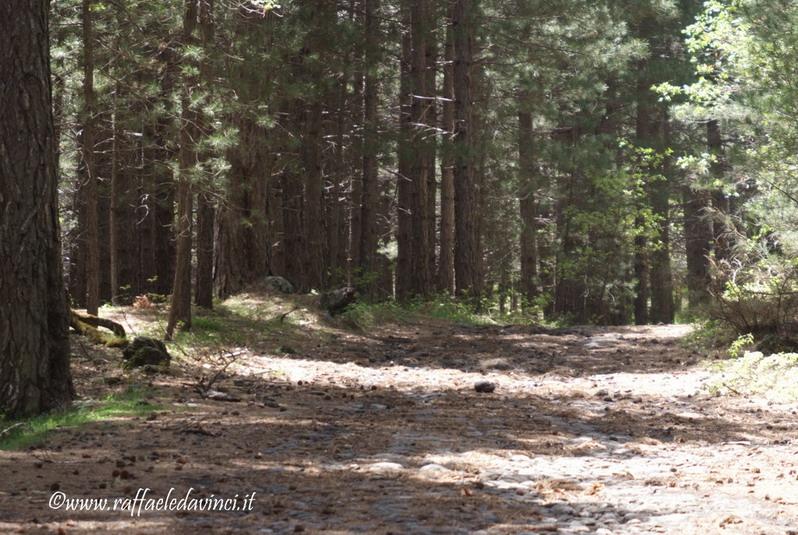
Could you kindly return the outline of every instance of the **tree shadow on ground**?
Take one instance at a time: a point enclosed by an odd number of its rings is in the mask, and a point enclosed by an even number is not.
[[[624,510],[602,500],[601,486],[607,482],[595,472],[594,459],[611,467],[629,459],[646,457],[646,446],[671,442],[713,444],[752,439],[767,441],[795,433],[796,427],[772,429],[697,413],[686,398],[670,411],[660,399],[617,397],[612,400],[575,394],[546,397],[519,390],[482,395],[467,387],[460,389],[431,385],[422,388],[374,387],[361,383],[294,382],[285,377],[223,374],[216,386],[243,400],[230,404],[201,399],[184,377],[157,376],[151,379],[158,397],[170,408],[150,419],[140,418],[100,422],[76,430],[64,429],[52,434],[46,447],[18,453],[0,453],[0,465],[4,477],[0,485],[1,527],[52,530],[69,520],[80,529],[183,533],[191,531],[228,531],[247,533],[259,526],[281,533],[296,529],[361,531],[370,533],[506,531],[517,532],[546,525],[553,516],[559,524],[582,520],[600,519],[609,512],[618,522],[650,515],[646,510]],[[257,509],[252,513],[152,514],[137,520],[117,514],[69,514],[49,510],[46,503],[53,489],[80,496],[129,496],[142,487],[162,496],[171,487],[184,494],[190,487],[222,497],[258,491]],[[644,484],[670,485],[666,466],[661,475]],[[556,514],[546,505],[568,501]]]

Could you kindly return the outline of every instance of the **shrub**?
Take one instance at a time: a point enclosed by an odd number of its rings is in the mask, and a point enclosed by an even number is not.
[[[713,264],[713,285],[711,290],[715,298],[714,303],[710,310],[710,316],[730,326],[739,335],[751,334],[758,342],[769,337],[788,338],[798,325],[798,266],[796,262],[778,257],[769,256],[754,262],[738,260]]]

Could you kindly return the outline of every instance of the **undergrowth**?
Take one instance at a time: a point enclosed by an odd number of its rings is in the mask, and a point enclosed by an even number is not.
[[[431,300],[415,300],[404,303],[389,301],[372,303],[366,302],[358,302],[348,307],[339,317],[350,326],[364,330],[377,325],[388,323],[403,323],[430,318],[448,321],[459,324],[468,325],[523,324],[537,323],[537,315],[520,312],[508,313],[502,313],[496,308],[483,305],[481,312],[475,309],[471,304],[446,297],[441,297]]]
[[[715,378],[708,383],[708,388],[711,393],[718,394],[751,395],[756,394],[772,401],[783,402],[798,402],[798,353],[782,353],[765,356],[762,352],[746,352],[741,358],[719,361],[710,366],[717,374]]]
[[[18,450],[43,443],[50,431],[62,428],[77,427],[92,422],[118,417],[134,416],[148,414],[160,408],[145,400],[146,391],[139,388],[131,388],[120,394],[110,395],[100,401],[80,405],[65,411],[57,411],[25,419],[10,420],[0,417],[0,450]]]

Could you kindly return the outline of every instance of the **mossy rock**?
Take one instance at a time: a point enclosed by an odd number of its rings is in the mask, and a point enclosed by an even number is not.
[[[277,276],[267,276],[264,280],[265,285],[269,288],[274,291],[285,294],[291,294],[295,292],[295,289],[292,283],[283,277]]]
[[[171,357],[167,351],[165,345],[159,340],[146,337],[136,337],[123,351],[124,367],[128,369],[137,367],[154,366],[167,367],[170,363]]]

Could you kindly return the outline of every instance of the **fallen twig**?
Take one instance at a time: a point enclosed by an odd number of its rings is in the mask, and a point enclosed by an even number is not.
[[[19,422],[17,423],[12,425],[1,431],[0,432],[0,437],[2,437],[6,435],[12,431],[13,430],[22,426],[26,425],[26,422]]]

